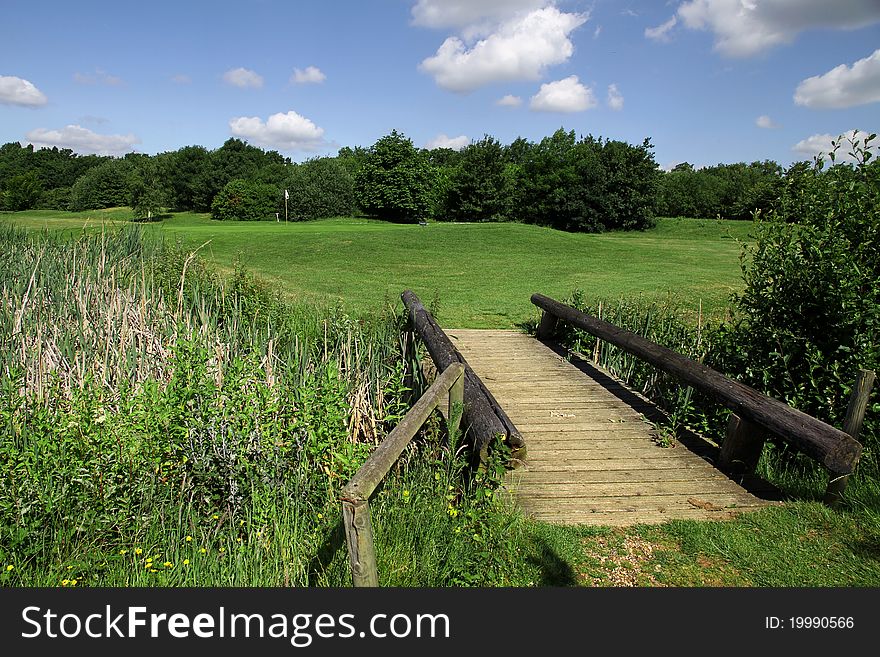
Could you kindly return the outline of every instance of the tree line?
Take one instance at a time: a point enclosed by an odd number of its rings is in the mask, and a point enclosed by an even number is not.
[[[787,189],[788,197],[812,170],[807,162],[795,163],[785,170],[773,161],[719,165],[697,169],[686,162],[665,173],[657,166],[649,138],[637,144],[561,130],[534,143],[521,137],[506,145],[487,135],[461,149],[418,149],[406,135],[394,130],[368,147],[342,147],[334,157],[318,157],[297,164],[276,151],[261,149],[234,138],[215,150],[193,145],[151,156],[133,153],[120,158],[77,154],[69,149],[36,149],[13,142],[0,146],[0,210],[52,209],[78,211],[130,205],[136,218],[153,218],[165,210],[210,212],[215,220],[275,220],[276,213],[293,221],[360,214],[391,220],[518,221],[574,231],[645,229],[653,225],[655,216],[745,219],[774,208]]]

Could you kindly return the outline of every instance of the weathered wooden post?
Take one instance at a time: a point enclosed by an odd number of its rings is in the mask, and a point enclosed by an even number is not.
[[[766,438],[766,432],[761,426],[740,417],[734,413],[730,414],[726,434],[720,450],[718,467],[734,477],[743,477],[753,474],[760,458]]]
[[[464,386],[465,382],[464,369],[462,369],[462,374],[455,382],[449,390],[447,410],[446,418],[447,418],[448,431],[450,435],[457,433],[459,429],[462,415],[464,400]],[[459,412],[454,412],[457,404],[459,407]]]
[[[858,374],[849,401],[843,430],[853,438],[858,439],[875,379],[875,371],[861,369]],[[830,506],[837,506],[842,499],[842,495],[848,482],[849,474],[832,474],[823,501]]]
[[[358,499],[353,500],[345,499],[343,503],[343,517],[349,553],[353,584],[356,587],[378,587],[378,573],[371,521],[369,504],[368,500]]]
[[[536,332],[536,336],[539,340],[543,340],[552,338],[556,330],[558,322],[558,317],[554,314],[546,310],[543,310],[540,322]]]

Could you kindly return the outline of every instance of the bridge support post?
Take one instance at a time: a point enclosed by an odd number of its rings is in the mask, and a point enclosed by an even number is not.
[[[875,373],[870,370],[861,369],[854,384],[848,406],[843,430],[853,438],[857,440],[861,429],[870,395],[875,379]],[[840,502],[848,481],[849,475],[836,475],[832,473],[823,501],[830,506],[837,506]]]
[[[718,466],[732,476],[737,477],[749,476],[754,473],[766,439],[766,432],[762,427],[731,413],[729,420],[725,438],[721,447]]]
[[[555,333],[558,322],[558,317],[551,313],[544,310],[536,333],[536,337],[541,340],[552,338]]]

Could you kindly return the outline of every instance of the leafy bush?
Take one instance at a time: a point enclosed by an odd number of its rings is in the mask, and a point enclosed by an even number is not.
[[[73,186],[71,193],[70,210],[79,211],[124,206],[128,204],[130,199],[129,179],[132,171],[132,164],[125,160],[114,160],[110,159],[90,169],[79,178]]]
[[[289,192],[288,211],[290,220],[304,220],[338,216],[349,216],[356,211],[354,178],[347,167],[337,158],[325,158],[312,159],[294,166],[284,186]],[[283,214],[283,201],[281,207]]]
[[[775,210],[760,218],[756,226],[756,239],[743,258],[744,291],[736,300],[741,320],[726,328],[712,361],[720,369],[737,374],[745,383],[837,426],[841,426],[852,385],[860,368],[878,370],[880,363],[880,247],[880,162],[871,160],[871,136],[862,143],[854,136],[850,145],[857,165],[836,165],[823,172],[823,160],[817,159],[812,168],[797,167],[797,176],[790,176]],[[878,430],[880,426],[880,404],[870,408],[861,438],[866,448],[862,461],[878,463]]]
[[[236,179],[227,183],[215,197],[211,205],[212,219],[223,220],[236,220],[253,221],[274,218],[278,203],[279,191],[275,186],[267,184],[250,182],[242,179]]]

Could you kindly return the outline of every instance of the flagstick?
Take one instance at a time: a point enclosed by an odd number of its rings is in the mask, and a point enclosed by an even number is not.
[[[285,201],[285,222],[288,222],[288,201],[289,195],[288,190],[285,189],[285,195],[284,193]]]

